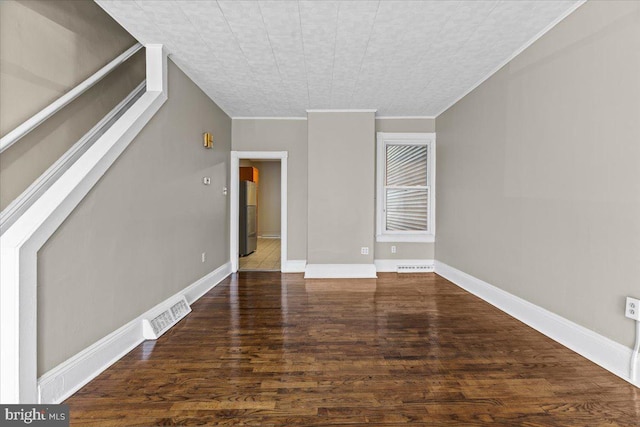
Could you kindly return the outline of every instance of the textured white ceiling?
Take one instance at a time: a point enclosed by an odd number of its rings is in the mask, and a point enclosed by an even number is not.
[[[378,116],[435,116],[465,94],[528,43],[578,4],[580,0],[548,1],[390,1],[330,1],[96,0],[100,5],[142,43],[163,43],[174,61],[231,117],[305,117],[307,109],[377,109]]]

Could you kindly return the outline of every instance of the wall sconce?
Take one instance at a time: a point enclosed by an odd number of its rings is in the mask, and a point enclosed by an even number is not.
[[[209,148],[209,149],[213,147],[213,138],[212,134],[207,132],[203,134],[203,145],[205,148]]]

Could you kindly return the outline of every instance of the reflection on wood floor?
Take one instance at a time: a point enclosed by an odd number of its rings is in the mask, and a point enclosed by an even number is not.
[[[257,250],[251,254],[247,256],[239,258],[239,269],[242,271],[256,270],[261,271],[280,271],[280,263],[281,247],[279,238],[260,238],[257,239]]]
[[[70,404],[72,426],[175,425],[339,426],[352,425],[396,426],[410,423],[431,426],[639,426],[640,417],[640,390],[438,276],[434,274],[412,275],[380,274],[378,280],[304,280],[301,274],[251,272],[235,274],[221,283],[193,305],[193,312],[158,340],[143,343],[64,403]]]

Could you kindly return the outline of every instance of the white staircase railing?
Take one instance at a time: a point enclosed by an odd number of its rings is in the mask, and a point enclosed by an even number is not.
[[[4,233],[19,216],[23,214],[61,175],[108,129],[119,119],[125,111],[133,105],[145,91],[147,81],[143,81],[124,99],[57,160],[24,191],[0,212],[0,235]]]
[[[121,64],[131,57],[143,47],[140,43],[136,44],[103,67],[91,76],[53,102],[0,139],[0,154],[58,111],[67,105],[90,88],[100,81]]]
[[[159,109],[167,99],[167,56],[161,45],[146,45],[146,92],[33,203],[12,223],[0,237],[0,344],[0,400],[3,404],[26,403],[38,403],[37,364],[37,252],[57,229]]]

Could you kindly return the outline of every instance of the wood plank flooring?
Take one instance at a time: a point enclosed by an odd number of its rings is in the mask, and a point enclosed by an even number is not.
[[[157,341],[145,342],[65,402],[70,405],[72,426],[229,425],[282,426],[396,426],[408,424],[442,426],[640,426],[640,390],[434,274],[414,275],[381,274],[377,280],[304,280],[301,274],[251,273],[232,275],[194,304],[192,313]]]

